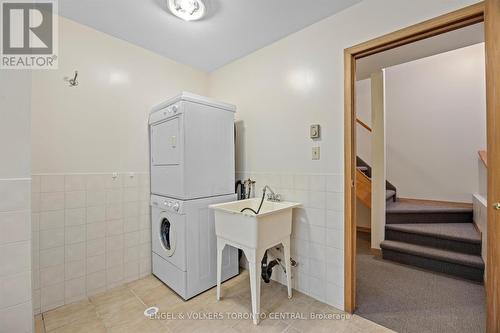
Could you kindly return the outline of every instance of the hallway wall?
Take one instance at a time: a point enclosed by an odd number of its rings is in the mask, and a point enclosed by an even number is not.
[[[33,328],[33,318],[31,272],[32,251],[31,242],[32,237],[31,226],[31,173],[30,157],[31,151],[30,142],[30,118],[31,70],[1,70],[0,79],[0,234],[0,332],[31,332]]]
[[[484,43],[471,46],[387,68],[386,73],[386,107],[387,179],[396,186],[400,197],[435,200],[465,202],[472,203],[472,194],[478,193],[480,172],[478,160],[478,151],[486,148],[486,120]],[[359,92],[357,96],[358,112],[361,119],[370,124],[370,104],[369,79],[356,82]],[[371,160],[370,136],[358,125],[358,148],[361,158]]]

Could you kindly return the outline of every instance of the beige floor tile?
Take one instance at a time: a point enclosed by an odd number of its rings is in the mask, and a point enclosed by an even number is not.
[[[243,320],[236,324],[233,328],[235,331],[243,333],[249,332],[251,333],[258,332],[281,333],[287,329],[290,325],[283,321],[277,320],[265,319],[260,322],[259,325],[254,325],[253,320]]]
[[[142,302],[148,306],[155,306],[161,308],[168,308],[177,304],[183,302],[183,299],[170,289],[162,284],[161,285],[154,287],[150,289],[142,289],[135,294],[142,300]]]
[[[170,317],[162,321],[164,324],[170,331],[178,333],[185,332],[219,332],[227,329],[235,325],[239,320],[228,320],[225,316],[224,308],[212,306],[208,307],[193,300],[181,303],[171,308],[167,313],[169,313]],[[227,307],[231,307],[228,303]],[[212,316],[209,318],[205,317],[207,316]]]
[[[165,325],[171,332],[180,333],[186,333],[219,332],[228,330],[232,328],[238,321],[226,320],[211,320],[189,319],[185,319],[181,320],[166,322]]]
[[[153,275],[150,275],[146,277],[132,282],[131,282],[127,284],[127,287],[135,293],[139,295],[150,289],[163,285],[163,283]]]
[[[216,287],[213,288],[208,290],[192,298],[201,304],[203,304],[208,307],[209,306],[214,303],[218,302],[216,296]]]
[[[247,284],[247,281],[242,281],[242,282],[228,286],[224,285],[221,286],[221,296],[222,298],[227,297],[243,297],[250,294],[251,291],[249,281]]]
[[[35,326],[34,324],[35,332],[36,333],[45,333],[45,329],[42,315],[40,314],[35,316],[34,320]]]
[[[311,304],[300,300],[291,299],[287,299],[277,303],[273,304],[272,306],[264,307],[266,312],[287,315],[283,320],[289,323],[295,319],[293,318],[299,317],[308,318],[311,310]]]
[[[94,305],[97,312],[102,313],[109,311],[113,311],[113,309],[118,308],[123,304],[130,302],[132,300],[139,301],[137,297],[132,293],[132,291],[125,287],[118,287],[106,292],[100,293],[90,297],[90,302]]]
[[[97,312],[99,317],[103,322],[106,327],[109,328],[117,326],[136,322],[136,321],[144,318],[144,311],[146,307],[142,303],[139,299],[135,298],[122,302],[118,304],[109,304],[105,306],[101,306],[97,308]]]
[[[59,308],[46,312],[43,315],[44,324],[46,331],[51,331],[60,327],[65,326],[69,324],[76,323],[84,321],[89,321],[97,319],[97,316],[94,305],[90,303],[88,299],[87,299],[71,304],[63,306]]]
[[[392,331],[358,316],[348,316],[343,312],[297,291],[293,291],[293,299],[288,299],[286,287],[273,281],[269,284],[261,283],[261,312],[267,316],[258,326],[253,325],[251,318],[251,304],[248,274],[245,270],[241,275],[226,282],[223,286],[223,299],[216,301],[216,288],[211,289],[187,301],[183,300],[156,278],[151,276],[93,296],[88,300],[64,306],[35,317],[35,329],[36,333],[93,332],[99,333],[109,332],[174,333],[193,332],[197,333],[212,332],[222,333],[261,332],[285,332],[289,333],[328,332],[355,333],[367,332],[374,333],[387,333]],[[147,306],[159,306],[159,318],[152,320],[145,317],[143,313]],[[300,315],[304,318],[310,318],[311,313],[334,316],[330,318],[311,320],[302,320],[292,317]],[[285,317],[276,317],[277,314],[285,314]]]
[[[169,333],[169,330],[160,322],[156,320],[149,319],[143,316],[142,318],[137,318],[137,319],[108,329],[108,333],[140,333]]]
[[[72,323],[62,327],[61,327],[49,332],[52,333],[105,333],[107,332],[105,327],[101,320],[95,319],[94,320],[84,321],[82,322]]]
[[[282,333],[302,333],[301,331],[297,329],[292,326],[288,326],[288,328]]]

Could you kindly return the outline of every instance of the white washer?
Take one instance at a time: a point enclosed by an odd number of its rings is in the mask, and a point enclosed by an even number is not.
[[[156,106],[152,109],[149,120],[150,130],[151,193],[158,195],[185,200],[231,194],[234,193],[234,172],[235,168],[234,153],[234,120],[235,106],[192,94],[184,92],[178,96]]]
[[[154,274],[183,298],[188,299],[216,285],[217,274],[216,270],[217,256],[216,240],[214,220],[214,213],[208,207],[209,205],[236,200],[236,195],[232,194],[224,196],[184,201],[155,195],[151,195],[152,217],[152,269]],[[222,279],[226,280],[238,274],[238,250],[227,246],[223,255]]]

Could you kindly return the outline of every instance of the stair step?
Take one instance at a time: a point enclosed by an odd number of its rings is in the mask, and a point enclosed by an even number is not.
[[[380,244],[383,254],[383,258],[435,271],[453,275],[483,283],[484,267],[484,262],[480,256],[467,254],[424,246],[389,240],[385,240]]]
[[[481,236],[472,223],[424,223],[408,224],[387,224],[385,228],[385,239],[426,246],[453,251],[475,255],[481,255]]]
[[[456,204],[448,203],[439,203],[414,200],[399,199],[395,202],[388,203],[386,209],[386,223],[389,224],[416,223],[468,223],[472,222],[473,212],[472,208],[467,205],[460,206]]]
[[[481,244],[481,236],[480,234],[472,223],[431,223],[429,224],[419,223],[417,224],[396,224],[386,225],[386,229],[421,235],[431,236],[442,239],[446,239],[472,243]]]

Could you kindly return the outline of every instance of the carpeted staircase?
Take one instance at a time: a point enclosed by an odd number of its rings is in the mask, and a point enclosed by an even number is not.
[[[385,240],[380,244],[383,258],[402,263],[483,283],[484,263],[481,257],[481,236],[474,224],[472,206],[467,204],[446,203],[438,202],[397,198],[397,189],[387,181],[386,188],[386,197],[387,201],[386,212]],[[371,178],[371,168],[358,157],[358,169],[366,175]]]

